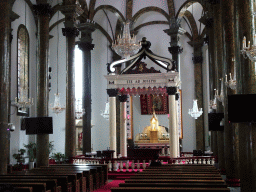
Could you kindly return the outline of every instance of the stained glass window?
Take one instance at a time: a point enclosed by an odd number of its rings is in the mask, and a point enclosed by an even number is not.
[[[25,26],[24,25],[20,25],[18,29],[17,38],[17,97],[20,98],[24,97],[28,98],[29,96],[29,37],[28,32]],[[18,114],[21,115],[27,115],[28,111],[24,111],[24,109],[18,109]]]

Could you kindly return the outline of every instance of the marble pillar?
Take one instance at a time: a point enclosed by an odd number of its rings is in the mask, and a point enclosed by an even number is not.
[[[177,115],[176,106],[175,95],[177,91],[177,88],[175,87],[169,87],[165,88],[167,89],[169,105],[169,140],[170,152],[170,156],[171,158],[175,158],[178,157],[178,142],[179,144],[177,133],[178,135],[177,124]]]
[[[48,61],[49,57],[49,24],[50,16],[52,9],[48,3],[42,4],[34,5],[34,9],[37,14],[38,18],[38,54],[37,77],[37,117],[47,117],[49,114],[48,108],[49,100],[49,89],[48,84],[49,80],[48,73],[49,65]],[[37,153],[36,151],[37,157],[36,156],[37,163],[37,167],[45,166],[49,166],[49,134],[41,134],[37,136]]]
[[[110,150],[112,150],[114,151],[113,158],[115,158],[117,157],[117,153],[116,148],[117,150],[116,135],[116,98],[118,91],[117,89],[107,89],[107,93],[109,96],[109,127],[110,133],[109,137],[110,139]]]
[[[78,27],[78,28],[81,32],[81,38],[79,42],[78,43],[78,47],[82,50],[83,58],[83,93],[82,97],[83,105],[83,109],[85,109],[85,113],[83,116],[83,153],[90,152],[92,147],[91,140],[91,88],[91,50],[93,50],[94,46],[94,44],[92,44],[92,40],[91,36],[93,31],[95,30],[95,26],[93,23],[89,22],[84,22],[86,23],[81,23]]]
[[[1,9],[0,16],[0,29],[1,33],[0,38],[0,69],[1,67],[0,74],[0,91],[1,95],[0,100],[0,150],[1,154],[0,159],[0,175],[8,174],[7,173],[7,167],[9,155],[8,150],[8,119],[9,97],[9,89],[10,85],[9,78],[9,53],[11,52],[8,52],[10,44],[10,34],[9,36],[10,28],[10,16],[11,10],[9,1],[1,1],[0,4]]]
[[[127,157],[127,137],[126,120],[127,117],[126,112],[126,107],[127,95],[121,95],[120,97],[119,95],[120,105],[120,153],[122,157]]]

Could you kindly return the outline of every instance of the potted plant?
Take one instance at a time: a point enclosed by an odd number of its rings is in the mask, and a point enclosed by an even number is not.
[[[26,151],[25,149],[19,149],[17,154],[15,154],[17,153],[13,154],[13,157],[17,160],[17,164],[13,167],[15,168],[13,169],[22,170],[22,165],[25,161],[24,157],[23,156]]]
[[[53,157],[52,155],[53,159],[55,159],[55,160],[57,164],[61,164],[64,160],[65,159],[65,155],[59,152],[55,153],[53,153]]]
[[[29,169],[33,169],[34,167],[34,161],[36,157],[36,143],[34,143],[30,142],[30,143],[26,145],[25,143],[24,146],[26,149],[27,147],[27,153],[29,157]]]

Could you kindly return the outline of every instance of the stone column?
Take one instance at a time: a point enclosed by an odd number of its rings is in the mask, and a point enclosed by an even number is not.
[[[52,9],[48,3],[42,4],[34,5],[34,9],[38,16],[38,51],[37,84],[37,117],[47,117],[48,115],[49,92],[48,85],[49,79],[48,74],[49,62],[48,64],[49,44],[49,19]],[[37,162],[37,167],[45,166],[49,166],[49,134],[41,134],[37,136],[37,158],[36,156]]]
[[[180,43],[179,42],[180,36],[184,34],[186,31],[180,27],[180,20],[178,20],[174,18],[172,18],[170,24],[170,29],[167,29],[163,31],[168,34],[170,37],[171,38],[170,47],[168,47],[169,52],[172,54],[172,58],[175,62],[176,67],[177,71],[180,71],[180,53],[184,52],[183,51],[183,48],[180,47]]]
[[[198,40],[189,42],[188,43],[193,47],[194,51],[194,55],[192,59],[194,64],[194,68],[195,86],[195,96],[197,100],[199,109],[200,108],[204,108],[203,105],[203,91],[202,72],[202,64],[203,60],[202,53],[202,47],[204,42],[203,39]],[[196,146],[197,150],[201,150],[203,151],[205,150],[205,146],[204,127],[204,119],[202,114],[195,122],[196,122]]]
[[[83,155],[87,152],[91,152],[91,100],[91,50],[93,50],[94,46],[94,44],[92,44],[92,39],[91,37],[92,33],[95,29],[95,25],[88,20],[88,22],[80,24],[78,27],[81,32],[81,38],[79,42],[78,43],[78,47],[82,50],[83,56],[83,93],[82,97],[83,103],[83,107],[85,110],[85,114],[83,117]]]
[[[0,7],[2,8],[0,12],[0,29],[1,33],[0,38],[0,89],[0,154],[1,152],[0,160],[0,175],[8,174],[7,173],[7,167],[9,155],[8,150],[8,130],[7,132],[8,124],[8,119],[9,97],[9,89],[10,85],[9,78],[9,52],[8,52],[10,44],[9,42],[10,40],[9,31],[10,33],[10,10],[11,12],[10,3],[7,1],[1,1],[0,3]]]
[[[117,157],[116,150],[117,147],[115,146],[117,145],[116,142],[116,98],[118,91],[117,89],[107,89],[107,93],[109,96],[109,122],[110,136],[109,134],[110,142],[110,150],[114,150],[113,158],[115,158]]]
[[[256,163],[255,165],[256,159],[256,133],[255,135],[256,126],[255,124],[239,123],[239,153],[240,171],[241,187],[241,191],[256,191]],[[250,41],[252,46],[254,42],[253,36],[255,33],[253,26],[255,26],[255,19],[252,15],[253,8],[252,6],[255,2],[252,0],[245,1],[239,0],[235,0],[236,4],[237,4],[240,17],[239,16],[240,32],[239,36],[240,50],[242,47],[242,42],[243,36],[246,36],[247,42]],[[244,94],[256,94],[256,89],[255,62],[253,62],[249,59],[242,58],[240,62],[241,62],[238,70],[239,77],[238,82],[239,82],[237,92]]]
[[[178,143],[177,128],[177,115],[176,106],[175,95],[177,91],[177,88],[175,87],[168,87],[165,89],[167,89],[169,105],[169,140],[170,152],[170,156],[171,158],[175,158],[178,157],[178,150],[177,152],[178,145],[179,141]]]
[[[179,130],[178,123],[179,125],[178,118],[178,112],[177,110],[176,113],[176,120],[177,134],[177,143],[178,141],[177,150],[178,157],[180,157],[180,141],[179,134]],[[178,105],[179,95],[177,92],[175,95],[175,99],[176,103],[175,101],[176,109],[178,110]]]
[[[120,97],[119,95],[120,105],[120,153],[122,156],[123,157],[127,157],[127,136],[126,119],[126,107],[127,95],[121,95]]]

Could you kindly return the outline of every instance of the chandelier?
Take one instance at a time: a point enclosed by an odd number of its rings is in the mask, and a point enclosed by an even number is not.
[[[220,79],[221,83],[221,91],[219,96],[218,94],[218,89],[217,92],[216,98],[221,102],[222,102],[223,107],[224,105],[224,95],[223,82],[223,78]]]
[[[188,114],[192,116],[192,117],[196,119],[201,116],[203,112],[202,109],[203,108],[198,109],[197,100],[193,100],[193,107],[191,110],[190,108]]]
[[[107,120],[109,120],[109,103],[107,100],[104,112],[102,110],[101,112],[101,116],[102,116]]]
[[[52,112],[55,113],[57,115],[63,111],[65,110],[65,106],[62,107],[60,103],[60,93],[56,92],[58,93],[54,94],[55,96],[54,105],[50,108],[54,111]]]
[[[125,22],[127,23],[124,23],[123,35],[118,35],[117,40],[114,41],[114,43],[112,43],[112,47],[118,55],[119,55],[123,58],[127,59],[132,55],[136,54],[139,50],[141,48],[141,44],[140,42],[136,44],[136,37],[134,34],[131,38],[130,31],[129,22]]]
[[[76,109],[75,113],[76,119],[82,119],[82,117],[85,113],[85,109],[83,108],[82,107],[82,99],[76,99]]]
[[[245,57],[243,58],[247,58],[248,57],[251,61],[256,62],[256,35],[254,35],[254,43],[251,47],[250,45],[250,41],[248,41],[248,45],[246,48],[246,37],[243,38],[243,47],[241,51],[241,54]]]
[[[210,100],[210,106],[209,104],[210,108],[211,109],[215,109],[216,111],[217,107],[217,94],[216,89],[214,89],[215,91],[214,99]]]
[[[24,54],[24,66],[24,70],[23,75],[24,81],[23,86],[20,87],[20,91],[19,98],[17,97],[16,96],[14,105],[21,109],[22,111],[26,111],[26,108],[28,108],[32,106],[34,104],[33,99],[27,97],[28,95],[28,81],[26,77],[26,65],[27,61],[26,57],[28,52],[27,47],[28,46],[27,41],[27,35],[25,32],[24,49],[25,47]],[[25,28],[26,26],[26,2],[25,4]]]
[[[228,82],[227,76],[226,74],[226,78],[225,85],[233,90],[237,89],[236,88],[236,68],[234,64],[234,77],[232,80],[232,74],[231,73],[229,74],[230,78],[230,79]],[[233,57],[232,59],[233,63],[235,61]]]
[[[60,101],[60,95],[58,91],[58,62],[59,64],[58,60],[59,54],[58,55],[59,45],[59,25],[57,25],[57,93],[53,95],[55,95],[54,106],[53,104],[53,107],[51,103],[51,108],[54,114],[55,113],[57,115],[63,111],[65,110],[65,106],[61,106]],[[58,13],[58,21],[59,19],[59,11]]]

